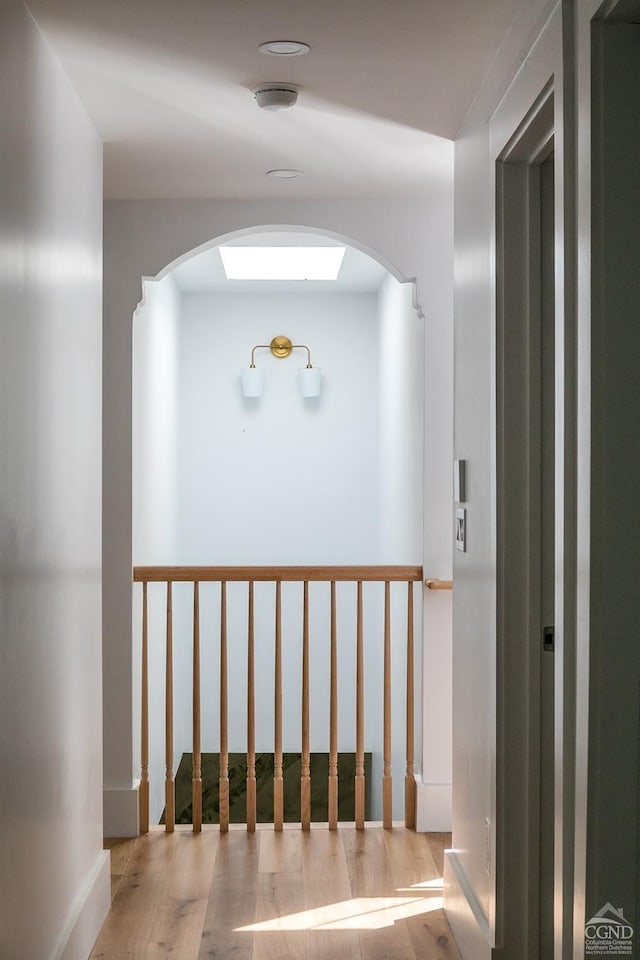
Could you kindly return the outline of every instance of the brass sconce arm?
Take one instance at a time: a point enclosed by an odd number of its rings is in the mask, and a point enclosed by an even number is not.
[[[307,369],[312,368],[311,357],[310,350],[308,346],[301,344],[293,344],[288,337],[279,335],[273,338],[270,344],[259,344],[253,347],[251,353],[251,360],[250,367],[255,369],[255,351],[261,349],[269,349],[274,357],[281,359],[289,357],[293,349],[305,349],[307,352]]]
[[[251,355],[251,359],[250,368],[255,368],[255,360],[254,356],[256,350],[263,349],[269,349],[269,345],[259,344],[252,348]]]

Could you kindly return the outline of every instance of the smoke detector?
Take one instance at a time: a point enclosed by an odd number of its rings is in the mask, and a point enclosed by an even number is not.
[[[253,92],[258,105],[261,109],[273,111],[291,107],[296,103],[298,96],[298,89],[290,85],[274,84],[258,88]]]

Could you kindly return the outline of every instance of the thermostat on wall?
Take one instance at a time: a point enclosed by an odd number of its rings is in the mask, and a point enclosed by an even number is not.
[[[457,508],[455,516],[455,545],[458,550],[462,552],[466,552],[466,510],[463,508]]]

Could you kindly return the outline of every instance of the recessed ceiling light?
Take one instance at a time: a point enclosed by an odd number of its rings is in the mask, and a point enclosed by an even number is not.
[[[308,44],[302,42],[286,40],[278,40],[264,43],[259,46],[259,50],[265,54],[277,56],[296,56],[305,54],[309,52],[310,48]]]
[[[227,279],[232,280],[335,280],[338,276],[345,252],[345,247],[264,247],[220,246],[219,250]]]
[[[301,171],[294,169],[275,169],[267,171],[266,175],[276,179],[285,180],[290,180],[298,178],[302,175]]]

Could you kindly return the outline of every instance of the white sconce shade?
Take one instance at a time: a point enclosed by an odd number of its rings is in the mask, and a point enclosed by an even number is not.
[[[320,368],[316,367],[308,367],[304,368],[299,368],[297,372],[298,386],[300,393],[303,398],[314,398],[320,396],[321,386],[322,372]]]
[[[241,383],[242,393],[245,398],[258,398],[262,396],[264,385],[264,376],[262,369],[258,370],[255,366],[254,357],[257,350],[268,349],[275,358],[282,359],[289,357],[294,349],[304,349],[307,354],[307,366],[297,370],[298,386],[302,398],[315,398],[320,395],[322,372],[320,368],[312,367],[310,348],[303,344],[295,344],[286,336],[278,335],[268,344],[257,344],[252,348],[250,367],[241,370]]]
[[[264,384],[264,374],[262,370],[255,367],[241,369],[241,383],[242,393],[245,398],[258,398],[262,396]]]

